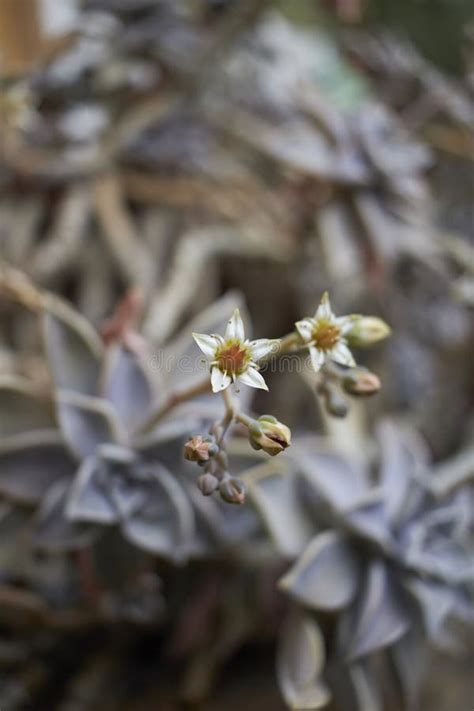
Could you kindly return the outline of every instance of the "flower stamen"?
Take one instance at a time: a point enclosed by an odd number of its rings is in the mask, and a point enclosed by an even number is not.
[[[356,364],[348,347],[345,335],[353,320],[353,316],[337,317],[332,311],[327,293],[324,293],[317,310],[313,317],[307,317],[296,323],[296,328],[302,341],[307,344],[314,370],[318,372],[327,360],[332,360],[343,365],[352,366]]]
[[[216,354],[215,363],[222,372],[237,376],[244,372],[251,359],[251,355],[249,349],[245,345],[237,341],[232,343],[225,343],[222,347],[217,350]]]
[[[326,352],[333,349],[341,339],[341,329],[336,325],[330,321],[325,319],[321,319],[316,322],[312,332],[312,340],[314,341],[314,345],[321,351]]]

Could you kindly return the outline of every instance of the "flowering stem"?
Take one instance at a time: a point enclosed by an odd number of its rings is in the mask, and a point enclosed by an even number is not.
[[[221,430],[217,442],[219,446],[221,446],[226,434],[236,415],[235,403],[234,402],[229,388],[227,388],[222,394],[226,409],[226,412],[220,424]]]
[[[279,339],[279,347],[277,352],[275,355],[283,354],[291,351],[295,352],[301,344],[301,340],[299,334],[295,331],[293,331],[284,336]]]
[[[236,420],[248,428],[253,424],[255,423],[255,420],[244,413],[243,412],[239,412],[237,413],[236,414]]]

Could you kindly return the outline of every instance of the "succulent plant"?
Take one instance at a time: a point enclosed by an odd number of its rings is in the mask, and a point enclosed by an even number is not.
[[[172,377],[188,383],[197,374],[190,369],[180,369],[171,377],[164,367],[151,374],[162,379],[161,397],[157,398],[141,358],[120,342],[104,348],[98,335],[82,317],[61,302],[52,299],[43,316],[44,342],[54,397],[39,396],[31,384],[18,378],[3,378],[0,384],[1,394],[0,494],[19,512],[35,511],[32,543],[35,548],[50,551],[68,551],[88,545],[103,533],[104,527],[118,528],[124,539],[141,549],[177,562],[212,552],[215,546],[225,545],[241,535],[232,525],[238,519],[249,521],[249,514],[223,513],[219,502],[206,500],[196,491],[194,470],[183,458],[183,444],[187,435],[221,410],[221,403],[203,395],[193,407],[186,405],[173,409],[156,424],[141,431],[141,427],[160,404],[166,401]],[[179,337],[172,347],[174,358],[187,357]],[[208,312],[213,327],[215,307]],[[190,338],[185,347],[194,347]]]
[[[281,689],[289,707],[381,711],[390,696],[397,711],[416,710],[429,643],[454,651],[460,640],[454,623],[471,618],[467,543],[472,532],[465,475],[473,472],[472,449],[459,452],[452,466],[432,467],[421,441],[390,421],[380,425],[376,460],[372,443],[357,434],[352,454],[344,434],[357,419],[361,398],[384,391],[367,409],[376,423],[384,411],[410,412],[410,420],[425,436],[436,461],[452,454],[471,430],[472,329],[467,305],[472,304],[473,256],[467,244],[471,199],[463,135],[473,115],[466,94],[396,39],[352,34],[336,39],[329,28],[298,26],[263,1],[83,0],[77,28],[51,59],[29,76],[8,80],[0,92],[0,129],[7,138],[1,158],[0,290],[15,303],[0,307],[0,369],[27,377],[0,375],[0,709],[135,707],[136,679],[142,679],[143,643],[147,646],[147,675],[159,689],[163,676],[172,676],[173,694],[137,704],[173,708],[176,695],[194,704],[208,695],[218,667],[230,659],[225,688],[233,674],[231,654],[248,641],[272,640],[283,613],[277,665]],[[269,397],[258,394],[255,413],[245,403],[246,387],[223,400],[201,389],[192,330],[208,339],[221,332],[240,299],[231,294],[206,310],[174,338],[178,326],[221,293],[222,285],[243,287],[258,331],[270,335],[286,331],[303,314],[312,314],[316,295],[328,287],[337,312],[373,308],[390,321],[395,337],[380,370],[377,352],[356,366],[347,350],[370,345],[389,332],[380,318],[361,318],[349,332],[324,297],[317,312],[299,321],[298,333],[282,337],[292,368],[310,353],[314,370],[303,375],[318,398],[317,423],[337,435],[344,450],[337,454],[324,439],[299,435],[308,424],[305,398],[279,367],[268,371]],[[247,340],[210,353],[222,384],[245,373]],[[69,298],[99,330],[36,284]],[[107,322],[102,322],[126,284],[130,296]],[[337,49],[341,38],[360,61],[356,69]],[[34,329],[18,303],[41,315],[42,329]],[[147,341],[135,331],[138,310]],[[133,695],[119,699],[129,677]],[[38,343],[42,331],[48,371]],[[182,683],[174,684],[177,667],[183,667]]]
[[[7,582],[22,574],[33,597],[14,602],[44,621],[51,619],[51,606],[91,596],[103,617],[149,623],[163,615],[163,600],[156,570],[156,557],[178,564],[193,558],[228,554],[235,586],[258,578],[287,560],[293,564],[279,585],[292,602],[282,631],[278,655],[278,675],[285,700],[291,708],[321,708],[333,697],[341,708],[358,711],[383,708],[381,679],[397,679],[406,709],[415,708],[422,672],[424,640],[452,646],[455,641],[448,624],[452,618],[469,616],[468,583],[472,576],[465,547],[469,528],[469,504],[462,482],[456,481],[456,493],[444,502],[434,482],[425,448],[413,436],[388,421],[379,427],[380,463],[378,476],[373,480],[367,454],[358,460],[326,450],[319,439],[298,437],[287,453],[268,460],[269,440],[276,429],[289,445],[289,429],[270,416],[253,419],[238,409],[238,422],[261,428],[252,435],[262,452],[252,452],[245,440],[230,440],[227,454],[233,475],[220,482],[222,499],[242,502],[247,485],[250,505],[229,508],[209,491],[211,448],[205,436],[192,434],[224,421],[226,400],[212,395],[195,366],[196,348],[190,339],[190,329],[219,331],[237,300],[230,294],[201,315],[158,354],[152,354],[143,340],[121,328],[104,344],[88,322],[55,297],[44,299],[42,321],[46,356],[52,385],[52,396],[39,393],[25,380],[4,377],[0,383],[0,492],[4,501],[0,516],[1,531],[18,533],[2,544],[2,575]],[[57,556],[61,586],[49,585],[55,564],[41,570],[30,557],[32,549],[55,553],[85,552],[85,557]],[[219,604],[226,610],[236,604],[228,590]],[[105,585],[97,592],[89,561]],[[245,623],[230,648],[253,627]],[[249,613],[247,601],[241,601],[243,621]],[[196,477],[196,455],[205,472]],[[21,529],[31,532],[26,546]],[[191,596],[190,607],[201,604]],[[193,392],[191,401],[180,395]]]
[[[379,427],[380,461],[376,482],[372,481],[370,471],[344,456],[322,452],[320,446],[294,442],[292,453],[299,471],[293,486],[280,475],[256,481],[249,489],[281,553],[292,554],[287,542],[304,544],[304,550],[280,582],[280,588],[293,602],[288,621],[283,627],[278,656],[278,675],[283,694],[290,708],[320,708],[327,705],[333,695],[337,708],[361,710],[386,708],[384,698],[388,684],[401,692],[400,709],[416,709],[423,676],[425,656],[429,644],[452,651],[461,643],[454,633],[456,620],[474,620],[473,610],[469,605],[469,586],[474,572],[468,546],[472,522],[468,487],[460,486],[454,494],[440,501],[425,449],[413,435],[387,421]],[[287,511],[274,507],[286,488]],[[282,546],[281,521],[285,514],[287,539]]]

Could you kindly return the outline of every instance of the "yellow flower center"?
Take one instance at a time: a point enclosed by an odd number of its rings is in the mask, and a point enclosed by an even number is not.
[[[317,349],[324,352],[331,350],[339,341],[341,336],[341,332],[338,326],[337,326],[331,321],[325,319],[321,319],[316,322],[312,332],[312,339]]]
[[[241,374],[246,368],[251,359],[250,350],[239,341],[229,342],[222,345],[218,350],[216,354],[216,363],[219,369],[223,372],[231,373],[237,375]]]

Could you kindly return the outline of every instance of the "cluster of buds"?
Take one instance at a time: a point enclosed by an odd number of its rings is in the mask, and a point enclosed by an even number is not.
[[[291,444],[291,433],[288,427],[270,415],[263,415],[256,419],[235,410],[230,393],[233,385],[239,382],[251,387],[269,390],[259,370],[260,362],[273,354],[308,350],[312,367],[318,375],[317,390],[328,413],[336,417],[345,417],[349,408],[345,395],[365,397],[379,392],[381,385],[379,378],[364,367],[357,366],[350,348],[368,347],[386,338],[391,333],[388,325],[379,317],[354,315],[337,317],[332,310],[327,292],[324,293],[314,316],[297,321],[295,331],[280,339],[262,339],[250,341],[245,338],[244,325],[237,309],[230,319],[224,335],[193,333],[195,341],[209,361],[212,391],[223,395],[226,406],[226,414],[222,422],[214,423],[207,436],[197,435],[186,443],[184,453],[186,459],[197,463],[206,470],[198,477],[198,485],[203,494],[209,496],[218,490],[222,499],[231,503],[242,503],[245,499],[245,487],[242,481],[229,475],[225,447],[225,435],[233,422],[238,422],[248,428],[249,443],[253,448],[274,456],[284,451]]]
[[[209,496],[218,491],[222,499],[228,503],[239,504],[244,503],[246,492],[245,485],[239,478],[231,476],[228,471],[228,458],[225,449],[223,436],[216,436],[222,426],[221,423],[215,423],[207,436],[195,435],[186,442],[184,448],[184,456],[186,460],[194,462],[204,469],[204,473],[199,476],[197,481],[198,487],[204,496]],[[291,444],[291,433],[289,428],[270,415],[264,415],[255,420],[240,412],[234,418],[248,428],[249,440],[252,447],[257,450],[262,450],[272,457],[284,451]]]
[[[197,484],[203,495],[209,496],[218,491],[222,499],[228,503],[239,504],[244,503],[246,493],[245,484],[239,479],[230,475],[228,471],[228,460],[224,445],[224,438],[215,434],[219,432],[220,423],[215,423],[207,436],[195,435],[188,440],[184,447],[184,457],[189,461],[195,462],[206,470],[198,477]],[[291,432],[289,428],[271,415],[263,415],[256,420],[242,413],[238,413],[234,418],[248,428],[249,442],[252,447],[257,450],[262,450],[272,457],[284,451],[291,444]]]
[[[197,483],[199,489],[204,496],[212,496],[216,491],[225,502],[235,504],[241,504],[245,502],[246,491],[244,483],[236,477],[231,476],[228,470],[228,460],[223,443],[223,437],[217,438],[212,431],[218,429],[219,423],[216,423],[211,430],[210,435],[195,435],[186,442],[184,448],[184,458],[197,464],[205,470],[198,478]]]

